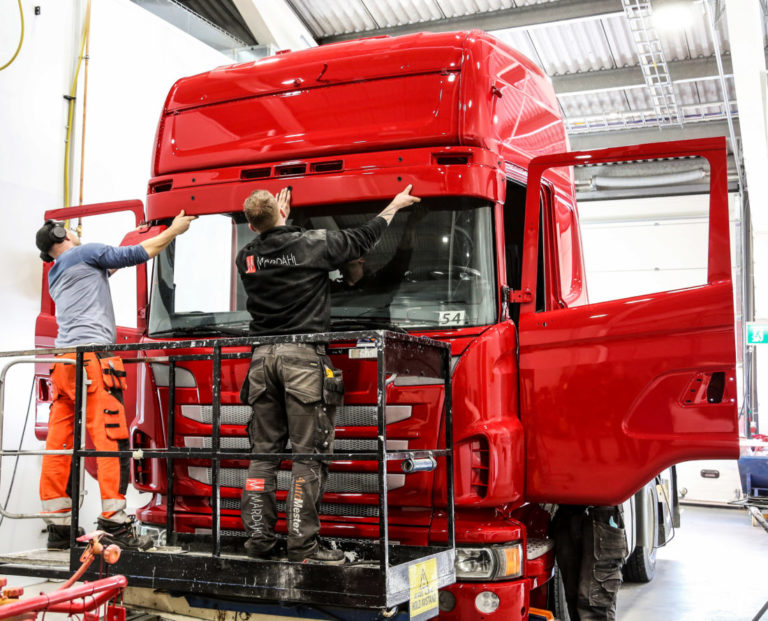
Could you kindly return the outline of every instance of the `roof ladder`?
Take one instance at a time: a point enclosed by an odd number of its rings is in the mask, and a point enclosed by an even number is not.
[[[682,125],[682,117],[661,42],[651,22],[652,8],[650,0],[622,0],[622,5],[629,24],[644,79],[649,92],[653,109],[656,113],[658,126]]]

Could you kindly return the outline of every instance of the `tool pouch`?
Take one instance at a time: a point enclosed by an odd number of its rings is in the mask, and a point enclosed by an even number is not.
[[[94,397],[97,401],[96,406],[98,409],[99,413],[103,414],[102,418],[106,435],[111,440],[115,441],[128,439],[129,435],[124,407],[121,401],[115,396],[107,391],[104,391]]]
[[[323,385],[323,401],[326,405],[337,406],[341,405],[343,401],[344,391],[344,387],[342,371],[331,366],[330,361],[325,361],[323,365],[324,372]]]
[[[127,389],[126,374],[123,363],[121,358],[117,357],[99,358],[103,377],[103,383],[106,389],[111,390],[118,390],[123,391]]]

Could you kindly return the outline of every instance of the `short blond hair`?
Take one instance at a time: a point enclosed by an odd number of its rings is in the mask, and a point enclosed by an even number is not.
[[[276,225],[279,217],[279,210],[276,198],[271,193],[266,190],[256,190],[248,196],[244,202],[244,212],[247,220],[252,227],[260,232],[266,231]]]

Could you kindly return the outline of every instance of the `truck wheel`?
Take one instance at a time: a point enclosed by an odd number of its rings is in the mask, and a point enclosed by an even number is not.
[[[645,544],[637,546],[628,559],[623,569],[624,580],[628,582],[645,583],[649,582],[654,578],[656,562],[656,547],[658,539],[658,494],[656,489],[655,480],[645,488],[644,499],[644,524],[638,526],[638,531],[642,528]]]
[[[557,621],[570,621],[566,600],[564,585],[562,577],[559,568],[556,564],[549,589],[548,606],[553,613]]]

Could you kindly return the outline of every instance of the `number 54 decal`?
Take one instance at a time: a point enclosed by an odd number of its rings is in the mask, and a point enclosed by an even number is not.
[[[465,322],[465,310],[450,310],[448,311],[440,311],[438,314],[438,323],[442,326],[446,326],[463,325]]]

